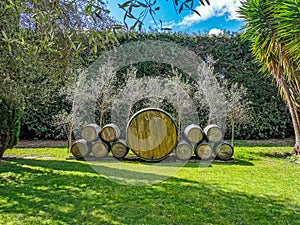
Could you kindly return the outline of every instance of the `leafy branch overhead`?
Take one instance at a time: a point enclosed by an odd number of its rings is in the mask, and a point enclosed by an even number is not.
[[[143,27],[145,19],[150,16],[154,22],[157,28],[161,30],[169,30],[170,28],[163,27],[161,20],[157,21],[156,14],[160,9],[160,7],[156,0],[144,0],[142,1],[130,0],[118,5],[124,12],[123,22],[127,30],[134,30],[137,28],[140,32]],[[181,14],[185,10],[189,10],[201,16],[199,12],[195,8],[196,0],[172,0],[172,2],[174,9],[177,14]],[[199,0],[200,4],[205,5],[210,5],[209,0]],[[128,22],[130,20],[134,22],[129,28]],[[168,0],[165,1],[168,2]]]

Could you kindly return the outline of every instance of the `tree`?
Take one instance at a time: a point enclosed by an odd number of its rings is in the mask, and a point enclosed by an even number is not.
[[[0,1],[0,8],[1,29],[0,38],[0,49],[3,57],[1,57],[1,67],[5,68],[8,72],[1,71],[0,77],[3,80],[7,78],[12,82],[16,84],[15,88],[20,91],[20,95],[25,98],[25,103],[30,103],[37,96],[43,105],[44,96],[49,96],[58,91],[60,87],[68,83],[68,78],[71,77],[76,69],[82,67],[84,60],[79,58],[81,53],[87,51],[95,54],[108,43],[117,42],[114,30],[122,27],[109,17],[104,1],[98,0],[78,0],[74,1],[66,0],[42,1],[20,0],[13,0],[9,1]],[[141,30],[142,24],[140,17],[133,17],[132,8],[137,8],[137,1],[132,0],[121,5],[125,10],[125,18],[137,19],[138,26]],[[194,10],[194,1],[181,1],[173,0],[175,8],[180,14],[183,9],[187,9]],[[150,14],[154,16],[154,12],[160,9],[155,7],[156,1],[145,1],[146,5],[138,3],[139,7],[149,10]],[[24,101],[16,101],[23,104]]]
[[[124,17],[123,22],[127,30],[128,29],[133,30],[137,28],[140,32],[143,26],[144,21],[147,16],[150,16],[154,22],[157,28],[161,30],[169,30],[169,28],[163,28],[161,20],[158,22],[155,16],[160,9],[158,5],[156,0],[146,0],[138,1],[134,0],[130,0],[118,5],[119,7],[124,10]],[[181,14],[182,10],[188,10],[192,11],[201,16],[199,12],[195,10],[195,6],[196,0],[172,0],[173,7],[177,14]],[[203,5],[207,4],[208,5],[210,4],[209,0],[198,0]],[[133,25],[129,27],[128,24],[128,20],[133,20]]]
[[[240,87],[238,83],[233,84],[229,88],[228,82],[225,81],[222,88],[226,98],[227,102],[227,115],[231,128],[231,145],[234,146],[234,134],[235,128],[237,125],[248,124],[251,122],[251,118],[250,107],[251,102],[246,99],[247,93],[247,89],[241,85]]]
[[[74,73],[77,69],[82,67],[81,59],[79,58],[80,52],[88,50],[95,54],[98,48],[107,40],[112,40],[110,32],[104,32],[101,30],[106,29],[110,30],[115,22],[108,15],[103,2],[99,1],[80,0],[76,1],[60,0],[62,1],[43,1],[13,0],[13,1],[0,1],[0,18],[1,22],[0,27],[0,79],[1,77],[0,92],[1,116],[1,125],[0,160],[3,155],[5,150],[16,144],[18,139],[20,126],[20,117],[24,107],[34,107],[38,105],[42,108],[47,108],[46,103],[51,103],[51,96],[55,93],[63,86],[68,84],[69,80],[73,81]]]
[[[285,100],[290,112],[293,124],[295,135],[295,144],[293,152],[295,154],[300,155],[300,122],[299,118],[300,82],[299,69],[300,49],[300,2],[291,0],[276,0],[272,1],[262,0],[250,0],[242,2],[240,10],[241,17],[246,21],[245,30],[243,37],[251,41],[253,53],[265,73],[273,77],[278,86],[281,97]]]

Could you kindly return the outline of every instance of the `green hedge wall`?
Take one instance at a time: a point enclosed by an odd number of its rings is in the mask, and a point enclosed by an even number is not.
[[[236,139],[251,139],[282,138],[292,136],[293,132],[290,116],[286,107],[277,92],[276,86],[271,79],[260,73],[258,66],[255,62],[251,52],[249,43],[242,40],[238,34],[228,34],[224,36],[193,35],[189,35],[178,33],[173,34],[165,33],[144,33],[132,35],[132,34],[125,33],[118,36],[119,44],[140,40],[156,40],[171,41],[186,47],[195,52],[200,57],[204,59],[211,54],[216,61],[215,68],[215,73],[223,76],[231,83],[242,83],[248,90],[248,98],[252,103],[253,115],[252,124],[243,126],[236,129]],[[54,131],[52,121],[53,116],[57,114],[64,107],[69,107],[60,96],[52,96],[51,104],[47,106],[40,106],[28,108],[22,120],[21,137],[29,139],[35,137],[40,138],[56,138],[61,137],[59,133]],[[159,75],[161,71],[168,70],[170,66],[161,64],[154,64],[148,62],[137,64],[139,74]],[[82,56],[82,61],[86,64],[85,58],[92,58],[88,54]]]

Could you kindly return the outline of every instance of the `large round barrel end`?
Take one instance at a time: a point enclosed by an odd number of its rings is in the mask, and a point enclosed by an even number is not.
[[[127,139],[129,147],[135,155],[136,154],[139,158],[148,161],[158,161],[162,160],[168,156],[173,150],[177,144],[177,129],[175,123],[171,117],[164,111],[160,109],[154,108],[147,108],[140,111],[133,115],[129,122],[127,126]]]

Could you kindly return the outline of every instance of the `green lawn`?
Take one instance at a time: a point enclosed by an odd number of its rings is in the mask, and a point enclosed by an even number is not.
[[[290,162],[288,155],[291,151],[291,147],[235,147],[235,159],[239,162],[232,164],[226,163],[214,163],[205,169],[201,163],[188,163],[180,169],[180,163],[166,163],[160,166],[152,166],[146,163],[138,162],[127,162],[125,167],[117,168],[120,163],[110,162],[92,162],[93,169],[88,162],[65,159],[70,156],[65,148],[12,149],[6,152],[5,156],[28,156],[24,159],[17,158],[0,162],[0,224],[151,224],[280,224],[300,224],[300,164]],[[150,178],[161,180],[163,182],[145,186],[134,186],[134,177],[136,181]],[[132,174],[127,179],[133,179],[132,183],[127,181],[129,185],[120,184],[122,175],[128,173]],[[167,171],[179,171],[170,178]],[[102,171],[104,175],[99,175],[93,168],[97,168],[98,173]],[[112,180],[119,180],[118,184]]]

